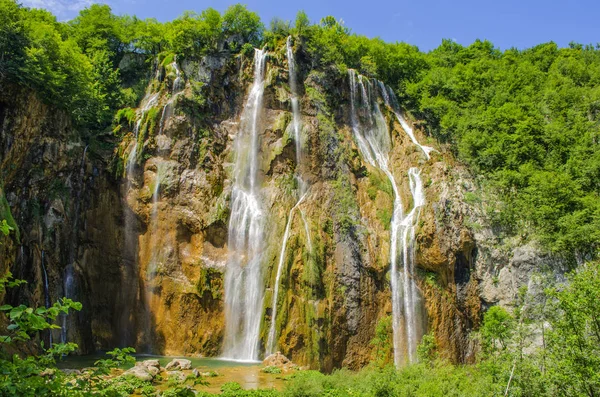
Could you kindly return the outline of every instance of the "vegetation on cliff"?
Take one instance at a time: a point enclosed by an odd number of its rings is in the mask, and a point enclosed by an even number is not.
[[[499,307],[492,307],[485,315],[482,328],[472,336],[479,339],[481,348],[476,365],[455,366],[439,358],[432,337],[425,337],[419,349],[420,362],[398,370],[393,367],[385,351],[390,349],[389,333],[381,331],[373,342],[378,346],[376,356],[369,367],[357,373],[341,370],[327,376],[315,371],[301,371],[289,376],[285,390],[244,390],[234,382],[222,386],[222,396],[288,396],[292,397],[333,396],[502,396],[596,396],[600,391],[600,320],[600,263],[589,263],[569,275],[567,283],[559,283],[540,276],[536,280],[537,286],[552,285],[543,291],[522,289],[518,308],[512,315]],[[0,392],[4,395],[35,396],[126,396],[133,395],[156,396],[210,396],[201,387],[209,382],[201,377],[190,382],[186,379],[170,383],[161,393],[151,381],[142,381],[133,377],[110,375],[114,368],[132,363],[131,349],[115,350],[109,354],[112,358],[95,362],[95,367],[78,374],[70,374],[56,369],[56,360],[77,348],[73,343],[57,344],[47,349],[43,344],[36,346],[30,343],[40,340],[43,332],[56,327],[53,322],[59,314],[81,309],[81,304],[64,298],[49,308],[5,305],[0,308],[4,315],[4,330],[0,339]],[[10,355],[16,345],[28,342],[40,354]],[[0,293],[21,283],[8,274],[0,279]],[[11,230],[2,222],[2,234],[6,236]]]
[[[48,12],[19,6],[14,0],[0,0],[0,83],[12,82],[32,88],[49,102],[66,109],[77,123],[95,132],[108,127],[117,109],[137,105],[155,59],[196,58],[216,52],[245,53],[254,46],[273,48],[291,34],[299,38],[313,68],[354,68],[366,75],[376,77],[394,87],[401,104],[421,121],[425,131],[450,147],[480,178],[484,191],[490,188],[501,200],[476,197],[485,204],[490,218],[497,230],[522,241],[537,240],[549,249],[579,259],[596,257],[600,238],[600,155],[598,139],[600,128],[600,49],[572,43],[569,48],[559,48],[551,42],[526,50],[510,49],[502,52],[487,41],[477,41],[466,48],[447,39],[435,50],[425,54],[407,43],[390,43],[351,33],[350,29],[331,16],[311,25],[306,13],[299,12],[294,24],[276,19],[266,29],[258,16],[241,5],[231,6],[223,15],[211,8],[198,13],[188,12],[172,22],[162,23],[155,20],[113,15],[107,5],[92,5],[70,22],[59,22]],[[140,68],[127,66],[135,57],[148,66]]]

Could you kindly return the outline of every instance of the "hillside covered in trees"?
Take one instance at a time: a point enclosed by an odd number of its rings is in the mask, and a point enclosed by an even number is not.
[[[33,283],[40,284],[40,271],[23,271],[23,246],[40,239],[36,254],[43,262],[53,241],[59,257],[76,263],[77,250],[61,240],[47,213],[69,212],[54,203],[62,194],[73,209],[67,224],[85,228],[91,215],[79,222],[81,193],[67,195],[81,172],[80,190],[105,173],[108,182],[85,193],[113,189],[121,202],[127,202],[129,192],[138,189],[135,206],[116,222],[112,212],[92,227],[138,222],[135,239],[152,229],[157,209],[140,216],[139,204],[158,203],[161,194],[175,201],[179,193],[166,175],[184,173],[177,162],[206,171],[217,214],[201,227],[177,220],[176,238],[193,247],[202,228],[202,243],[217,251],[227,248],[227,224],[233,210],[225,210],[232,183],[226,177],[231,160],[228,118],[237,117],[252,76],[254,58],[254,88],[261,77],[257,54],[270,54],[273,69],[265,75],[269,112],[263,121],[273,152],[260,166],[263,177],[283,192],[297,191],[305,194],[283,209],[270,209],[283,220],[273,226],[273,234],[290,234],[292,213],[306,198],[299,164],[301,143],[291,150],[291,116],[272,115],[294,107],[295,86],[282,67],[294,49],[301,82],[300,97],[306,125],[318,127],[305,143],[312,163],[305,179],[333,196],[331,219],[307,222],[301,212],[309,252],[303,255],[299,237],[290,243],[300,258],[285,260],[286,242],[268,258],[283,269],[286,307],[280,333],[288,332],[288,351],[321,371],[299,371],[284,376],[285,390],[244,391],[236,383],[223,386],[223,395],[366,396],[600,396],[600,110],[600,45],[571,43],[566,49],[549,42],[527,49],[498,49],[489,41],[477,41],[466,47],[447,39],[429,53],[405,42],[390,43],[356,34],[332,15],[314,22],[301,10],[294,21],[275,19],[267,23],[243,4],[232,5],[223,14],[213,9],[186,13],[169,23],[114,14],[108,5],[92,4],[71,21],[62,22],[45,10],[24,8],[15,0],[0,0],[0,154],[0,211],[0,293],[5,301],[0,342],[0,392],[9,395],[109,395],[211,395],[201,389],[211,378],[201,375],[175,381],[143,381],[120,375],[119,368],[131,364],[130,349],[112,351],[113,359],[99,361],[94,370],[81,374],[54,372],[56,361],[78,348],[73,342],[44,345],[69,311],[82,309],[73,295],[50,304],[48,273],[36,296]],[[351,139],[365,117],[354,113],[356,94],[382,117],[371,124],[391,133],[390,168],[422,165],[425,191],[438,193],[431,207],[436,213],[415,223],[413,255],[429,321],[413,362],[399,368],[394,367],[393,323],[389,301],[386,239],[395,216],[391,196],[417,210],[414,166],[399,185],[409,193],[398,194],[392,173],[363,162]],[[519,292],[508,308],[491,304],[468,288],[485,278],[502,292],[499,272],[476,276],[478,233],[494,236],[494,250],[511,253],[518,247],[533,247],[543,253],[534,260],[536,273],[516,288]],[[31,173],[10,162],[15,146],[14,119],[48,139],[67,140],[84,148],[81,164],[66,172],[33,167]],[[204,257],[191,293],[179,278],[166,307],[177,293],[194,295],[207,323],[222,312],[224,275]],[[428,145],[436,164],[429,165],[397,137],[399,108]],[[434,261],[427,227],[458,235],[456,257]],[[348,317],[365,302],[371,332],[364,334],[336,323],[336,308]],[[5,186],[32,186],[45,178],[49,179],[48,195],[32,204]],[[205,337],[202,354],[218,352],[223,324],[215,320],[215,334]],[[276,325],[277,294],[269,307],[275,284],[263,298],[262,316]],[[41,122],[18,108],[33,97],[48,111]],[[343,347],[327,346],[323,335],[295,339],[294,326],[309,334],[313,327]],[[34,214],[48,241],[27,229],[27,212]],[[150,274],[173,276],[151,257],[155,270],[140,269],[135,278]],[[355,275],[335,262],[361,262]],[[212,76],[202,81],[203,68],[180,67],[205,62]],[[56,283],[58,294],[67,291],[66,282],[49,270]],[[465,190],[459,199],[445,192],[454,184]],[[346,351],[351,342],[361,345],[355,357]],[[353,84],[348,91],[335,85],[347,78]],[[195,179],[188,191],[204,190],[204,185]],[[369,285],[357,292],[342,283]],[[173,146],[159,143],[167,130]],[[354,76],[365,91],[354,93]],[[87,149],[95,164],[85,167]],[[339,343],[336,332],[352,335]],[[175,88],[180,75],[186,76],[178,92]],[[281,273],[270,268],[277,284]],[[259,337],[273,339],[263,328]],[[347,364],[358,372],[337,368]],[[444,177],[443,185],[431,175]]]

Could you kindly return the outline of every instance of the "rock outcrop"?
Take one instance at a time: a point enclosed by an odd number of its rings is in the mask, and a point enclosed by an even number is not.
[[[168,354],[219,355],[224,331],[224,275],[228,255],[227,236],[235,138],[252,71],[251,59],[222,54],[182,63],[186,86],[174,93],[168,69],[160,71],[161,80],[152,80],[137,115],[140,124],[124,122],[116,126],[117,135],[101,134],[85,142],[64,114],[41,103],[32,92],[13,87],[0,93],[0,139],[2,190],[20,231],[20,240],[1,246],[0,266],[29,281],[29,285],[6,299],[43,303],[47,292],[53,301],[63,295],[83,302],[84,310],[65,322],[65,332],[54,332],[52,338],[78,342],[81,353],[131,344],[140,351]],[[297,165],[292,132],[285,47],[277,49],[268,55],[264,109],[260,122],[260,174],[262,194],[268,213],[264,258],[265,290],[261,344],[264,349],[272,313],[271,299],[282,238],[290,208],[294,206],[295,172],[300,172],[310,187],[292,223],[281,280],[276,339],[279,350],[296,363],[327,371],[340,366],[358,368],[371,361],[376,323],[392,313],[389,283],[390,219],[394,199],[385,176],[362,159],[351,131],[347,75],[332,67],[314,71],[300,43],[297,48],[302,126],[307,160]],[[398,183],[405,210],[412,206],[407,172],[411,166],[420,166],[426,200],[416,230],[416,276],[427,313],[422,313],[429,331],[433,331],[445,356],[458,363],[469,360],[475,351],[468,333],[478,328],[482,313],[491,304],[511,305],[520,285],[526,285],[532,272],[551,258],[531,247],[500,249],[493,231],[486,224],[481,210],[464,198],[477,191],[473,176],[456,162],[448,148],[438,145],[428,161],[382,102],[382,109],[391,134],[390,169]],[[130,369],[132,375],[151,380],[159,366],[147,364]],[[183,370],[192,368],[188,360],[179,360],[165,369]],[[44,268],[47,272],[49,291],[44,290]],[[428,138],[415,128],[420,141]]]

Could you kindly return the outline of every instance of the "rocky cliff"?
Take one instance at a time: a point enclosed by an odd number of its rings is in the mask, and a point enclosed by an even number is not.
[[[84,303],[83,311],[64,322],[63,332],[55,331],[51,338],[78,342],[82,353],[130,344],[143,353],[220,355],[224,334],[224,279],[228,257],[228,229],[237,135],[241,133],[240,118],[253,76],[253,54],[234,56],[224,53],[197,60],[157,64],[149,71],[150,83],[138,109],[127,109],[117,115],[114,133],[90,137],[72,127],[68,116],[41,103],[32,92],[12,87],[0,95],[2,193],[20,231],[19,239],[5,245],[1,265],[30,283],[7,299],[24,299],[42,304],[64,295]],[[293,216],[283,260],[276,323],[276,346],[294,362],[325,370],[342,366],[359,368],[373,359],[376,324],[393,313],[390,283],[390,225],[395,197],[386,176],[361,155],[351,124],[351,93],[347,71],[335,68],[313,69],[300,41],[293,48],[296,57],[299,104],[305,147],[303,162],[298,164],[293,136],[288,65],[285,46],[268,52],[263,107],[259,123],[259,181],[266,211],[263,260],[264,290],[260,343],[264,351],[273,312],[272,299],[288,216]],[[518,289],[544,260],[549,260],[532,247],[504,248],[486,223],[474,177],[456,161],[448,148],[431,141],[412,123],[418,142],[435,147],[430,158],[414,143],[383,98],[377,98],[391,141],[388,166],[397,184],[405,212],[413,207],[408,171],[412,167],[419,167],[425,198],[415,229],[415,280],[424,311],[417,316],[423,320],[423,332],[433,332],[445,356],[458,363],[470,360],[475,350],[468,333],[478,327],[483,309],[496,302],[511,306]],[[295,214],[297,174],[301,174],[309,187]]]

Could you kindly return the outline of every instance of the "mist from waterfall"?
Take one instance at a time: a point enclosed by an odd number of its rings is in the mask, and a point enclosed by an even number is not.
[[[266,216],[263,206],[258,172],[259,126],[263,110],[264,77],[267,52],[255,48],[254,63],[254,81],[241,117],[240,128],[235,141],[236,158],[234,172],[234,182],[231,197],[231,212],[228,230],[228,257],[225,275],[225,333],[223,351],[224,358],[246,361],[256,361],[259,357],[260,328],[263,304],[263,276],[261,267],[264,247],[264,223]]]
[[[350,84],[351,125],[359,150],[366,161],[383,172],[387,177],[392,187],[394,197],[393,210],[390,225],[390,269],[392,300],[392,316],[394,355],[394,364],[399,367],[403,362],[414,362],[416,353],[416,346],[422,335],[422,329],[419,325],[421,314],[416,306],[420,304],[419,292],[414,279],[414,227],[419,214],[419,209],[424,203],[424,197],[418,171],[414,168],[409,169],[409,178],[413,202],[413,209],[405,216],[396,180],[389,166],[389,156],[391,148],[390,134],[384,117],[379,106],[376,85],[383,86],[381,82],[374,82],[350,69],[348,72]],[[386,104],[391,105],[387,90],[382,90],[382,96]]]

